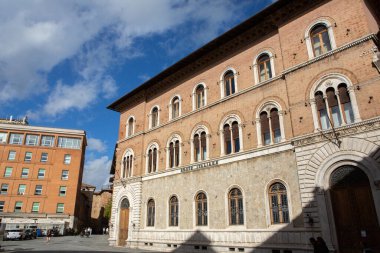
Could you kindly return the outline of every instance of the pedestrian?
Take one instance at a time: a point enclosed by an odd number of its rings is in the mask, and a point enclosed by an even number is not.
[[[92,233],[92,228],[91,227],[87,228],[89,229],[89,234],[91,237]]]
[[[106,232],[106,229],[107,228],[103,227],[103,236]]]
[[[309,240],[312,245],[314,250],[313,251],[314,253],[318,253],[317,244],[317,243],[314,237],[310,237],[312,238],[309,238]]]
[[[329,253],[329,250],[325,242],[322,237],[317,237],[317,242],[316,240],[319,250],[319,252],[317,253]]]
[[[106,233],[107,235],[109,231],[107,227],[106,229]]]
[[[51,229],[48,229],[47,232],[46,238],[48,243],[49,243],[51,239],[52,233]]]

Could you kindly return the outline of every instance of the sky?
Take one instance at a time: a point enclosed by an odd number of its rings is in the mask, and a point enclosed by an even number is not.
[[[100,190],[103,185],[107,183],[119,126],[119,114],[105,108],[111,103],[210,41],[252,16],[270,4],[274,0],[106,0],[1,0],[0,5],[0,118],[21,118],[27,115],[30,125],[85,130],[87,134],[86,156],[83,182],[94,185]]]

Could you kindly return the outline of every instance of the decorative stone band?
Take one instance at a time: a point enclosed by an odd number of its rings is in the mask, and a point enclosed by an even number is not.
[[[320,131],[319,133],[315,133],[297,137],[291,139],[291,143],[294,147],[298,147],[316,143],[325,141],[329,140],[330,141],[338,141],[340,137],[349,136],[355,134],[366,132],[378,129],[380,129],[380,117],[376,117],[371,119],[348,125],[340,127],[334,129],[335,133],[332,129]]]

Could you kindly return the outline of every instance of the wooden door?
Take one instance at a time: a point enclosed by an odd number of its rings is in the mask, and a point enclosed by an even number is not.
[[[356,253],[363,252],[363,248],[367,247],[371,248],[374,252],[380,252],[380,229],[377,217],[369,181],[365,173],[359,169],[351,166],[344,166],[333,172],[331,179],[332,186],[330,191],[336,229],[336,233],[338,241],[339,253]]]
[[[129,209],[130,205],[128,199],[126,198],[124,198],[121,203],[120,208],[119,225],[118,242],[118,246],[125,246],[126,241],[128,237],[129,214]]]

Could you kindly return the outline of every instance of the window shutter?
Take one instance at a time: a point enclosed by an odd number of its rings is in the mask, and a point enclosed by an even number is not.
[[[262,133],[266,133],[269,132],[269,121],[268,116],[266,112],[262,112],[260,115],[261,129]]]
[[[347,87],[345,86],[341,86],[338,88],[339,94],[339,96],[341,104],[349,103],[350,101],[349,92],[348,94]]]
[[[317,92],[315,95],[315,99],[318,112],[320,110],[326,109],[325,108],[325,102],[323,98],[323,94],[321,92]]]
[[[273,131],[280,128],[279,122],[279,118],[278,111],[277,109],[272,109],[270,113],[271,117],[272,131],[273,129]]]
[[[335,95],[334,89],[328,89],[326,92],[328,102],[329,108],[334,107],[338,105],[336,96]]]
[[[205,148],[206,146],[206,134],[207,133],[203,132],[201,134],[201,147]]]

